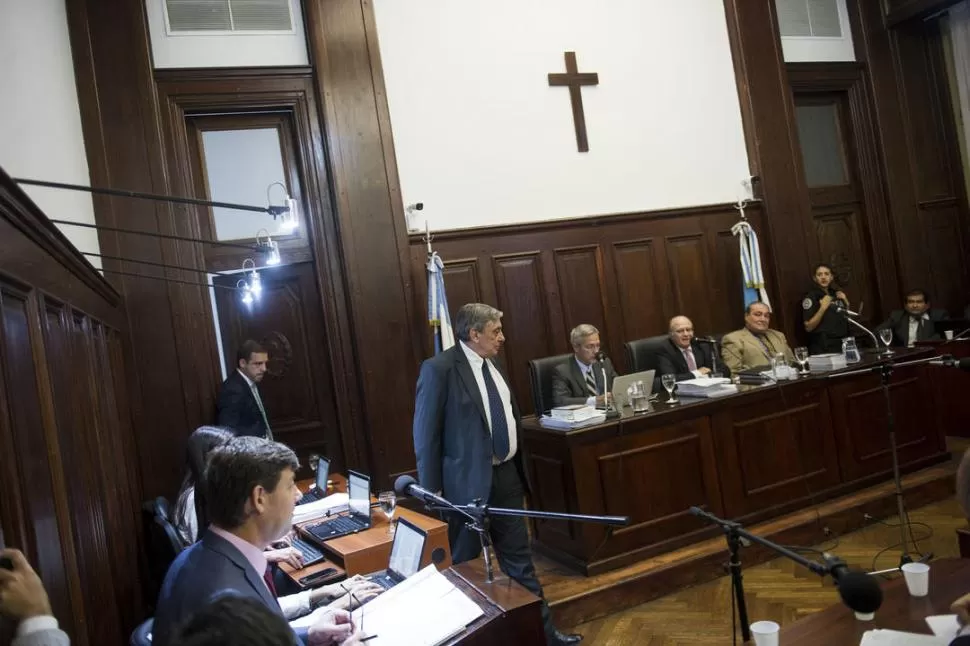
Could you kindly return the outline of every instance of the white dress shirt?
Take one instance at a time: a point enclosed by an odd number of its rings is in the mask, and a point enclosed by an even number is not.
[[[494,362],[489,360],[489,369],[503,404],[506,417],[509,436],[509,454],[502,459],[498,459],[493,456],[493,464],[498,464],[506,461],[515,456],[517,449],[517,428],[511,404],[511,394],[503,376],[495,366]],[[462,341],[460,345],[467,359],[479,389],[488,423],[490,434],[492,431],[492,422],[488,396],[482,372],[482,366],[485,360],[470,348]]]
[[[908,332],[907,347],[913,347],[917,340],[920,323],[923,321],[930,320],[928,314],[924,312],[921,317],[915,318],[911,315],[909,315],[909,327]]]

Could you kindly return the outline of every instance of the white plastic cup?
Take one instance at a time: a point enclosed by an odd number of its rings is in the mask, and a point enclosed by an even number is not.
[[[918,597],[925,597],[928,593],[929,576],[930,566],[924,563],[907,563],[901,566],[907,587],[911,596]]]
[[[756,646],[779,646],[779,635],[780,627],[778,623],[771,621],[759,621],[751,624],[750,628],[753,639]]]
[[[875,614],[874,612],[867,613],[855,612],[855,616],[857,620],[864,621],[870,621],[874,620]]]
[[[954,334],[953,330],[946,330],[944,333],[946,340],[952,340],[954,336]]]

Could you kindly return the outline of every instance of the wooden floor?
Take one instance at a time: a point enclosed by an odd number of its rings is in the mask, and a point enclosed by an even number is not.
[[[585,636],[584,646],[660,645],[731,644],[731,609],[730,578],[722,577],[572,628]],[[784,625],[837,602],[838,596],[829,579],[823,580],[786,559],[779,559],[744,569],[744,584],[750,621],[772,620]],[[897,566],[900,554],[898,527],[891,527],[899,518],[893,517],[813,547],[831,551],[846,560],[850,566],[873,570]],[[951,498],[910,511],[911,521],[929,526],[914,525],[913,532],[920,550],[931,552],[937,557],[958,556],[955,528],[968,525],[956,502]]]

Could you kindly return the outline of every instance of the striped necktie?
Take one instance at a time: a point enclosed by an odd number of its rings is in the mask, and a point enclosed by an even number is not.
[[[598,396],[598,390],[596,385],[592,367],[589,367],[585,372],[585,380],[587,389],[589,396],[594,397]]]

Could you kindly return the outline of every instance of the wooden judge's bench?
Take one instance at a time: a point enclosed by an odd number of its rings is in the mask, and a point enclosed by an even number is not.
[[[881,365],[877,356],[864,353],[862,362],[843,371],[815,374],[777,385],[740,386],[740,393],[710,400],[682,399],[680,404],[655,403],[653,412],[635,415],[626,407],[621,417],[597,426],[571,431],[545,429],[532,417],[523,421],[525,455],[535,509],[582,514],[630,515],[630,526],[611,529],[594,524],[541,521],[534,522],[534,547],[544,555],[587,574],[600,573],[713,536],[717,531],[688,514],[688,507],[697,505],[721,517],[752,523],[776,517],[892,478],[885,402],[878,372],[844,376],[839,374]],[[962,397],[945,403],[939,373],[953,377],[959,370],[923,365],[894,369],[890,387],[901,470],[906,473],[949,459],[944,440],[957,415],[968,415],[968,390],[962,390]],[[934,347],[897,351],[897,362],[936,355]]]

